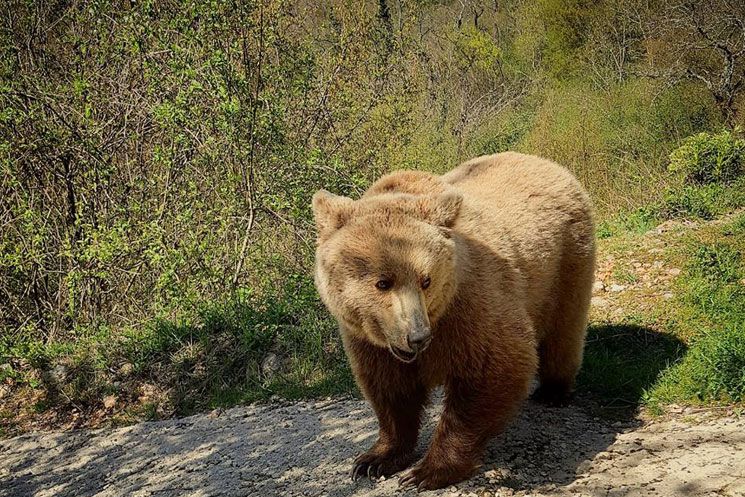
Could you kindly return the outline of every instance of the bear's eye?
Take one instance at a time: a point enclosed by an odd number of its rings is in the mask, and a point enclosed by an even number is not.
[[[380,279],[382,280],[377,281],[376,285],[375,285],[379,290],[384,291],[391,289],[394,283],[390,280],[384,279]]]
[[[430,285],[431,281],[430,277],[426,276],[421,282],[421,288],[423,289],[427,289]]]

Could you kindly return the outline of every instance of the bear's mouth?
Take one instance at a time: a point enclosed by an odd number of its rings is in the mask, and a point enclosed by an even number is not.
[[[410,352],[403,350],[389,344],[389,348],[391,352],[396,358],[405,363],[410,363],[417,359],[417,352]]]

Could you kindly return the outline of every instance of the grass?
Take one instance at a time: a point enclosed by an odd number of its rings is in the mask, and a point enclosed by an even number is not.
[[[730,185],[711,184],[700,186],[682,185],[678,184],[669,187],[661,202],[638,208],[627,212],[623,212],[600,222],[597,229],[597,235],[601,240],[624,235],[642,234],[648,231],[665,220],[685,218],[686,219],[711,220],[745,205],[745,175],[737,181]]]
[[[583,367],[578,378],[578,389],[602,400],[605,409],[626,409],[636,407],[644,396],[647,389],[655,383],[660,374],[682,357],[686,349],[685,344],[672,334],[662,333],[638,324],[630,323],[616,324],[595,324],[588,330]]]
[[[691,336],[689,350],[680,363],[667,370],[649,392],[646,400],[651,405],[658,406],[674,402],[683,402],[695,404],[743,402],[745,396],[745,214],[741,214],[730,222],[715,226],[688,244],[688,269],[678,283],[682,294],[679,310],[688,319],[676,321],[673,327],[680,335]]]
[[[627,233],[641,234],[647,231],[659,223],[660,216],[657,208],[643,207],[626,213],[622,213],[607,220],[602,221],[598,226],[597,231],[598,238],[605,239]]]

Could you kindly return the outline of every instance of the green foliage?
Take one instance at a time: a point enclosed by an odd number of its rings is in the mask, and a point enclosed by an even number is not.
[[[574,75],[578,68],[576,55],[585,40],[587,25],[587,20],[592,16],[591,2],[584,0],[540,0],[535,3],[536,8],[534,14],[541,23],[545,32],[540,47],[543,53],[547,67],[552,74],[559,76]]]
[[[318,300],[311,280],[306,277],[290,276],[286,286],[259,296],[241,291],[228,301],[206,303],[200,307],[197,317],[191,320],[155,320],[140,328],[128,328],[116,334],[105,328],[89,334],[83,342],[64,346],[27,342],[19,346],[0,341],[0,354],[29,361],[44,372],[38,387],[45,391],[49,407],[89,410],[99,407],[105,394],[114,394],[123,400],[135,402],[144,387],[153,382],[164,395],[151,397],[142,408],[170,414],[184,415],[202,409],[267,398],[275,394],[290,398],[313,395],[350,394],[356,391],[342,349],[336,326]],[[11,369],[3,374],[20,382],[30,382],[21,373]],[[278,362],[269,369],[263,364],[271,354]]]
[[[492,37],[485,32],[474,28],[468,28],[461,33],[455,44],[456,49],[466,65],[475,65],[483,70],[487,70],[491,69],[498,63],[502,53]]]
[[[732,185],[726,186],[719,184],[710,184],[699,187],[690,185],[686,185],[668,190],[665,195],[660,211],[661,216],[668,218],[693,217],[709,220],[727,212],[745,205],[745,180],[739,180]]]
[[[697,276],[711,282],[719,282],[727,284],[736,283],[740,274],[742,255],[736,248],[728,244],[714,243],[715,244],[701,246],[693,255],[691,263],[692,269]]]
[[[611,217],[602,220],[598,225],[596,232],[599,238],[603,239],[626,234],[640,234],[648,231],[665,219],[677,219],[681,218],[711,220],[717,217],[745,207],[745,178],[741,178],[729,185],[711,184],[700,186],[673,183],[666,191],[661,201],[629,211],[623,211]]]
[[[725,184],[733,182],[745,172],[745,139],[736,137],[739,132],[736,128],[735,131],[725,130],[717,134],[702,132],[685,139],[680,147],[674,150],[670,155],[670,171],[681,173],[688,184],[705,185],[713,183]]]
[[[703,104],[695,93],[683,93],[678,89],[668,91],[672,96],[659,97],[654,86],[644,81],[632,81],[620,83],[609,89],[597,89],[588,81],[576,79],[565,81],[546,90],[532,127],[516,148],[546,156],[570,168],[588,188],[599,210],[604,214],[641,206],[658,201],[669,180],[665,171],[670,150],[678,143],[679,138],[713,123],[699,122],[701,115],[711,116],[700,108]],[[690,107],[683,108],[679,105],[668,105],[671,97],[682,98],[682,93],[692,102]]]
[[[534,125],[535,111],[528,103],[520,108],[512,109],[505,111],[502,119],[484,125],[473,138],[473,144],[474,156],[494,154],[516,149]]]
[[[612,218],[604,220],[599,224],[596,230],[596,234],[600,239],[604,239],[628,233],[642,234],[653,228],[660,220],[658,209],[651,207],[643,207],[629,212],[623,212]]]

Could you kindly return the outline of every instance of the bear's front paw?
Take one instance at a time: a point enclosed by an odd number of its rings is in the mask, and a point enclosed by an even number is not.
[[[412,463],[414,458],[412,452],[381,451],[374,448],[362,454],[355,459],[351,474],[352,479],[356,481],[359,477],[377,478],[381,476],[388,476],[398,472],[408,467]]]
[[[471,476],[477,467],[476,463],[465,463],[454,466],[440,464],[430,461],[425,458],[399,479],[399,486],[403,488],[410,487],[416,487],[418,491],[439,489],[461,481]]]

